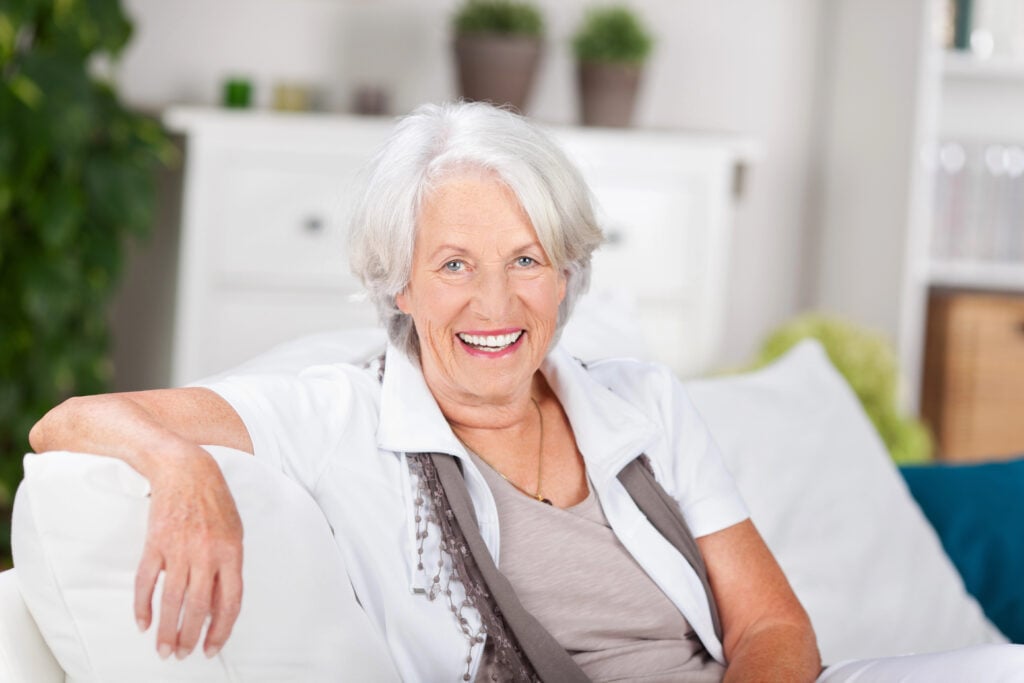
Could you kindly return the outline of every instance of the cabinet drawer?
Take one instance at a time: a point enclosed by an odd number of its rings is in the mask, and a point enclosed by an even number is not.
[[[692,232],[687,230],[687,225],[700,220],[700,205],[692,200],[692,185],[670,187],[664,178],[633,176],[628,183],[612,183],[596,177],[591,186],[598,203],[598,219],[609,240],[593,256],[593,281],[596,289],[626,289],[639,299],[685,298],[693,294],[699,281],[701,250],[694,245]]]
[[[922,406],[922,413],[935,430],[941,457],[954,460],[976,460],[1024,453],[1024,296],[967,293],[935,292],[930,300]]]
[[[208,224],[216,226],[210,237],[211,270],[221,284],[327,285],[355,289],[357,285],[349,271],[346,247],[347,225],[356,172],[368,155],[359,152],[330,154],[245,150],[235,150],[221,154],[214,166],[211,181],[213,200]]]
[[[708,254],[714,252],[709,241],[724,237],[713,233],[712,226],[723,224],[716,210],[730,202],[728,180],[732,167],[731,157],[720,150],[704,150],[681,146],[671,138],[643,137],[627,141],[601,139],[598,145],[590,134],[561,132],[559,139],[578,166],[596,200],[597,217],[609,240],[594,256],[594,284],[596,289],[626,289],[639,300],[689,299],[702,293],[707,273],[718,265],[707,261]]]

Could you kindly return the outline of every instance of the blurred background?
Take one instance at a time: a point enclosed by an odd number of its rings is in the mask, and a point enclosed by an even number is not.
[[[974,460],[1024,453],[1024,264],[1024,0],[634,0],[625,4],[643,35],[606,36],[594,27],[596,48],[581,39],[595,2],[535,0],[531,17],[511,22],[539,47],[522,110],[571,141],[585,119],[580,64],[624,49],[623,63],[640,66],[639,84],[625,121],[604,121],[578,148],[601,151],[600,167],[660,141],[697,161],[707,149],[724,149],[729,178],[687,167],[680,193],[697,193],[705,223],[729,238],[715,241],[703,310],[714,325],[698,364],[678,364],[681,374],[700,375],[764,363],[803,336],[818,336],[860,395],[897,461]],[[320,313],[325,305],[352,306],[343,324],[372,324],[351,296],[338,305],[338,283],[318,274],[319,260],[295,276],[279,265],[297,252],[286,244],[263,245],[264,268],[238,256],[237,244],[264,237],[281,204],[260,197],[306,198],[306,190],[343,185],[399,114],[466,94],[453,47],[459,37],[483,32],[457,0],[123,0],[92,3],[20,3],[0,15],[0,51],[4,81],[0,159],[8,160],[0,188],[2,303],[2,437],[8,489],[18,480],[26,430],[47,406],[72,393],[165,386],[225,368],[285,338],[339,326]],[[288,216],[306,236],[331,232],[334,208],[295,209]],[[674,321],[670,307],[639,302],[649,332],[662,323],[685,340],[690,318]],[[71,54],[85,76],[70,80],[59,73]],[[317,249],[332,269],[348,270],[342,255]],[[199,309],[218,295],[233,305],[212,312]],[[64,151],[77,145],[85,162],[70,161]],[[665,175],[663,195],[672,202],[672,175]],[[241,283],[274,286],[241,294]],[[111,160],[96,163],[100,139]],[[76,215],[98,203],[106,214]],[[98,225],[122,226],[102,235]]]

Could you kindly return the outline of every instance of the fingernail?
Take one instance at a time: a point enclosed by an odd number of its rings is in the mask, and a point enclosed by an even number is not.
[[[172,647],[168,644],[165,643],[160,645],[158,649],[158,653],[161,659],[167,659],[170,655],[172,651]]]
[[[145,632],[147,628],[147,624],[145,620],[141,619],[137,619],[137,625],[140,632]]]
[[[179,648],[175,653],[175,657],[179,660],[184,659],[189,653],[185,648]]]
[[[220,646],[208,646],[203,650],[207,658],[212,658],[218,654],[220,650]]]

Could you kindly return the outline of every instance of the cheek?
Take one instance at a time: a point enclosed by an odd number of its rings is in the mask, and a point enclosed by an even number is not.
[[[549,281],[545,283],[538,282],[531,289],[529,296],[531,310],[541,320],[537,321],[547,327],[554,328],[557,324],[558,310],[565,294],[565,279],[560,277],[556,283]]]

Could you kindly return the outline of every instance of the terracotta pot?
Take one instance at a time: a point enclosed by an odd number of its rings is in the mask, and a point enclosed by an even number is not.
[[[584,62],[578,64],[577,73],[580,98],[580,109],[582,124],[590,126],[626,127],[630,125],[640,81],[642,66],[635,64],[621,64]]]
[[[468,100],[487,101],[497,105],[509,104],[519,112],[524,111],[539,60],[541,45],[539,37],[507,36],[488,34],[470,34],[457,36],[454,45],[461,96]]]

